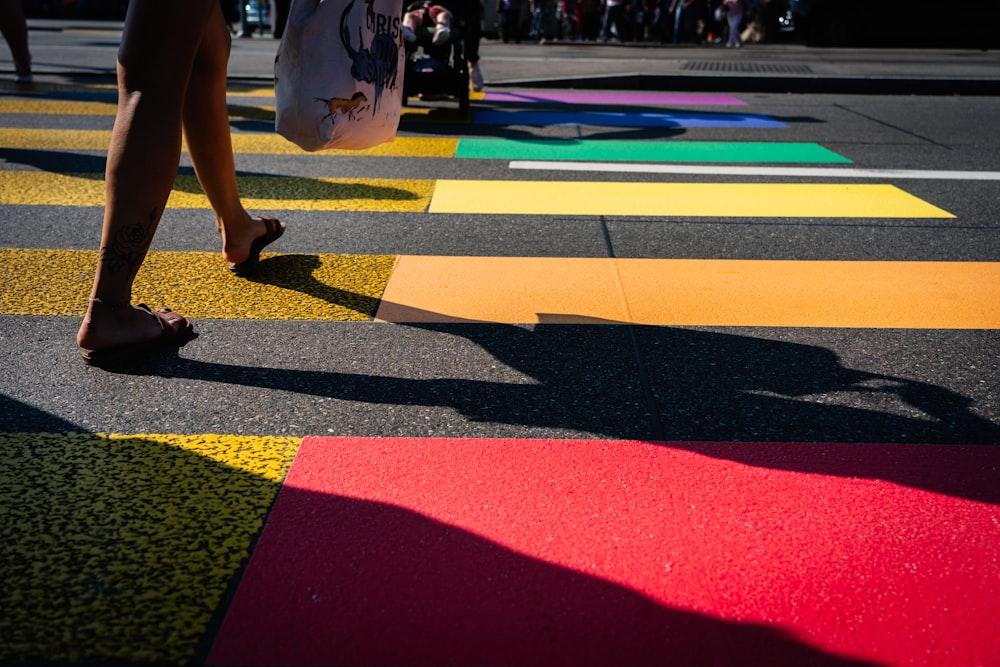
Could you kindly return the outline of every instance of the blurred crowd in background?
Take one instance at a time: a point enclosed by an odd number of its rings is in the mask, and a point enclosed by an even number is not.
[[[1000,0],[742,0],[746,4],[738,29],[746,43],[796,41],[816,46],[892,46],[986,48],[1000,48]],[[729,33],[728,18],[717,10],[728,0],[478,0],[482,6],[482,36],[512,42],[585,41],[599,43],[725,44]],[[223,7],[235,35],[281,37],[291,0],[223,0]],[[129,0],[22,0],[28,17],[122,18]],[[439,0],[442,5],[466,0]]]

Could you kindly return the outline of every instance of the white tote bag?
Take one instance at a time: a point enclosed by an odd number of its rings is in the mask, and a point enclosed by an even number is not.
[[[405,57],[400,28],[403,0],[300,0],[293,1],[275,61],[276,132],[307,151],[327,149],[365,149],[395,139],[401,111]]]

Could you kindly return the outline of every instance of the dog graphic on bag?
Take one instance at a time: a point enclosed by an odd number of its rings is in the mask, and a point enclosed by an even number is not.
[[[342,98],[324,98],[316,97],[315,100],[325,104],[329,112],[320,120],[325,120],[339,114],[346,117],[350,120],[356,120],[355,114],[366,108],[367,97],[364,93],[359,91],[354,94],[350,99]]]
[[[374,87],[373,114],[377,112],[383,90],[396,90],[400,53],[402,46],[401,17],[397,15],[391,16],[377,12],[373,9],[375,0],[365,0],[365,26],[350,23],[348,19],[357,0],[350,0],[341,15],[340,30],[341,42],[351,62],[351,75],[356,81],[370,84]],[[352,44],[352,28],[357,28],[358,42],[356,47]],[[371,35],[369,44],[365,46],[364,35],[366,31]]]

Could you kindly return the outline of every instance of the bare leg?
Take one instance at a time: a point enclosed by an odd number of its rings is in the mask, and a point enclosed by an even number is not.
[[[446,10],[436,12],[434,18],[433,16],[436,26],[451,28],[452,16],[450,12]]]
[[[435,23],[435,30],[432,37],[432,44],[439,46],[447,43],[451,35],[451,13],[443,8],[432,7],[428,9]]]
[[[252,219],[242,205],[238,191],[226,100],[227,66],[231,44],[231,35],[220,8],[217,4],[207,26],[195,59],[185,97],[183,113],[183,128],[189,151],[198,178],[215,212],[217,226],[222,234],[224,257],[230,262],[241,262],[248,258],[251,242],[266,233],[265,224],[259,219]]]
[[[28,33],[21,0],[0,0],[0,30],[10,49],[14,63],[16,75],[20,77],[27,77],[31,75],[31,57],[29,49]]]
[[[85,349],[102,349],[155,338],[161,334],[160,323],[147,312],[129,307],[133,281],[145,257],[169,195],[179,163],[184,96],[205,25],[216,3],[199,0],[133,0],[128,10],[118,60],[119,103],[109,149],[106,171],[106,202],[100,252],[91,300],[76,340]],[[184,320],[176,316],[173,321],[178,324]]]
[[[413,10],[404,14],[402,23],[404,28],[404,40],[411,42],[417,42],[417,34],[424,10]]]

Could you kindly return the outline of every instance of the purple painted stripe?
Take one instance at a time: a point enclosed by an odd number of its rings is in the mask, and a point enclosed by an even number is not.
[[[491,102],[520,103],[552,102],[566,104],[624,106],[694,105],[747,105],[744,101],[729,95],[722,94],[672,93],[597,93],[575,92],[486,92],[484,101]]]
[[[630,113],[619,111],[576,111],[568,108],[564,111],[554,110],[526,110],[522,111],[498,110],[475,111],[473,123],[481,125],[508,125],[548,126],[557,125],[611,127],[678,127],[773,128],[787,128],[785,124],[766,116],[737,113],[699,111],[659,113]]]

